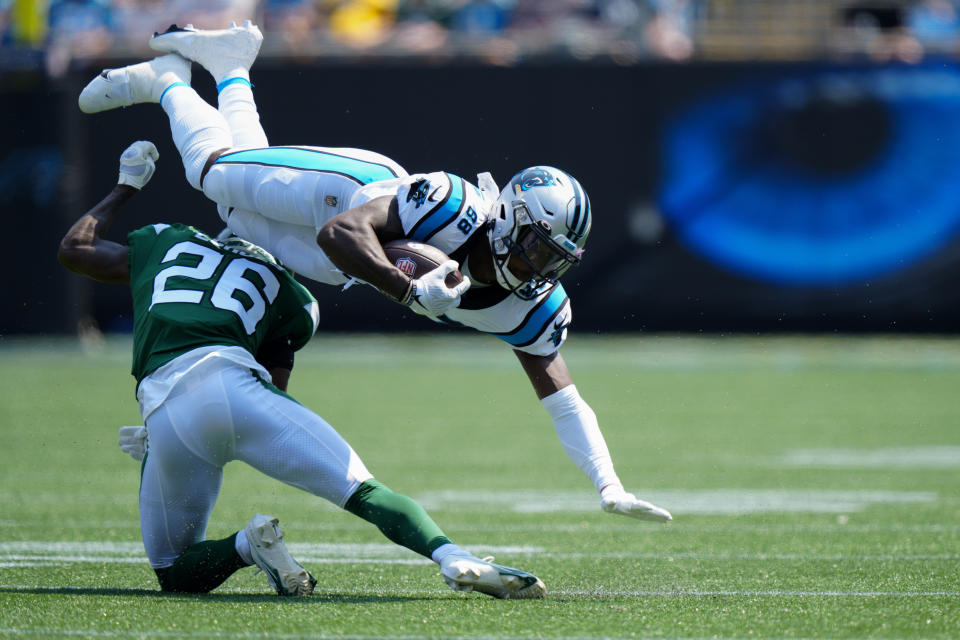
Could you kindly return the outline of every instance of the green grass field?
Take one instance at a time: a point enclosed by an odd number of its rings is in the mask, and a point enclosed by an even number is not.
[[[75,341],[0,340],[0,508],[0,636],[110,638],[601,638],[958,638],[960,629],[960,340],[925,338],[753,338],[573,337],[563,351],[581,391],[597,412],[620,475],[630,490],[672,511],[675,521],[661,526],[602,513],[587,479],[567,458],[514,357],[494,339],[460,335],[396,339],[320,336],[298,357],[290,392],[337,427],[382,482],[421,501],[456,543],[538,574],[549,588],[545,601],[504,601],[449,591],[434,565],[384,540],[373,526],[297,490],[279,484],[237,463],[229,466],[208,535],[227,536],[259,511],[279,516],[291,549],[320,580],[314,597],[279,600],[253,568],[239,572],[212,594],[198,597],[160,595],[140,543],[137,513],[138,465],[114,446],[118,426],[140,423],[129,373],[129,341],[119,338],[83,348]]]

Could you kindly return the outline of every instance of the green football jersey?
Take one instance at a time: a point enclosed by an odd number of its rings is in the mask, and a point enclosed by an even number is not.
[[[132,372],[138,383],[146,376],[169,361],[196,348],[214,345],[240,346],[255,356],[264,344],[284,339],[295,351],[308,343],[316,329],[318,310],[315,298],[283,268],[224,247],[193,227],[179,224],[154,224],[137,229],[128,235],[130,278],[134,315],[134,346]]]

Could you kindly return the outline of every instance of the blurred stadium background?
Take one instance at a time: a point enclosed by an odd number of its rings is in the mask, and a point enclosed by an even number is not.
[[[156,178],[115,227],[117,234],[156,220],[189,222],[214,233],[221,227],[212,204],[187,186],[163,116],[154,105],[86,117],[75,106],[78,92],[98,70],[150,57],[147,38],[175,21],[212,29],[250,17],[263,27],[267,40],[252,73],[263,122],[272,143],[364,147],[390,155],[411,171],[447,170],[468,177],[489,169],[501,184],[520,168],[536,163],[560,166],[577,176],[591,195],[597,219],[584,266],[567,275],[577,331],[830,332],[954,332],[960,320],[960,75],[960,6],[953,0],[28,0],[0,0],[0,208],[14,232],[6,243],[0,336],[128,330],[131,323],[126,292],[69,275],[55,260],[57,242],[70,223],[104,194],[115,181],[116,158],[131,140],[156,141],[162,155]],[[400,320],[403,310],[369,291],[313,288],[325,312],[320,330],[384,330]],[[196,66],[194,86],[212,101],[213,83]],[[399,327],[431,329],[433,324],[420,320]]]

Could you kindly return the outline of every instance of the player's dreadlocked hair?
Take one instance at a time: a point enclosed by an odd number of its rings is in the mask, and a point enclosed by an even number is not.
[[[225,248],[232,251],[273,265],[282,266],[274,256],[261,247],[239,237],[225,229],[222,233],[217,236],[216,242]]]

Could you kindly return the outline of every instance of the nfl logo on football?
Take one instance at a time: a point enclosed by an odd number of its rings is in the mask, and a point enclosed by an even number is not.
[[[416,268],[416,263],[412,259],[405,257],[398,259],[395,263],[396,267],[405,274],[409,276],[413,276],[415,272]]]

